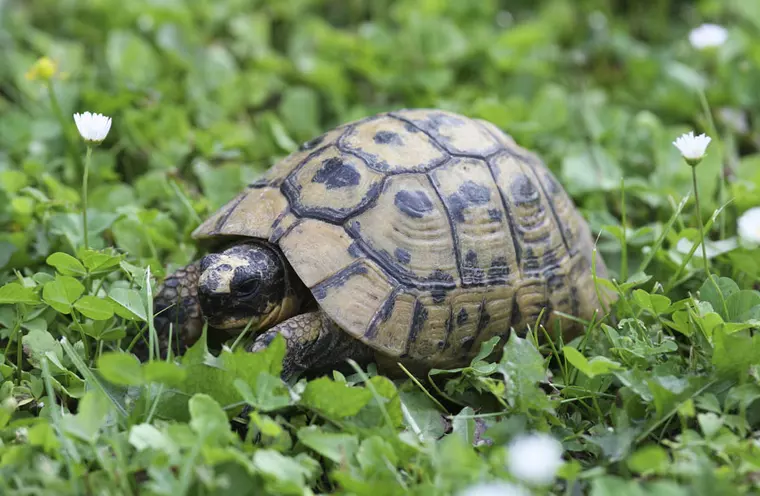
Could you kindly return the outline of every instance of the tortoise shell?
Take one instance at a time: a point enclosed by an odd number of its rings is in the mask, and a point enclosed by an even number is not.
[[[325,313],[343,329],[384,355],[440,366],[463,364],[479,350],[480,343],[497,335],[506,338],[513,327],[521,335],[543,315],[543,323],[556,328],[557,312],[590,319],[599,304],[591,273],[592,240],[589,229],[567,194],[538,157],[523,149],[491,123],[444,111],[417,109],[383,113],[336,128],[307,143],[277,164],[193,232],[196,239],[236,236],[260,238],[278,246]],[[575,322],[566,318],[562,323],[563,332],[579,331]],[[604,262],[596,260],[597,276],[606,277]]]

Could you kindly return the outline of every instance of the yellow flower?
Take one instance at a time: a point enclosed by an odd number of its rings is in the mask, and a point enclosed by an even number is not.
[[[56,62],[55,62],[47,56],[39,58],[26,73],[25,76],[27,80],[33,81],[37,80],[48,81],[56,75],[58,68]]]

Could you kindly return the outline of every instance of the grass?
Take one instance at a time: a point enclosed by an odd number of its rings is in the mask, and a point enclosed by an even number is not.
[[[565,461],[552,483],[529,488],[534,494],[667,495],[754,494],[760,490],[760,337],[760,249],[736,237],[736,218],[760,202],[760,147],[754,126],[760,106],[760,8],[758,2],[653,0],[644,6],[601,0],[512,2],[276,0],[207,2],[135,0],[127,3],[6,0],[0,6],[0,166],[0,492],[7,494],[456,494],[479,483],[499,480],[524,485],[506,465],[510,441],[527,432],[547,432],[562,443]],[[255,355],[236,349],[209,354],[203,339],[179,360],[140,363],[128,351],[139,335],[148,336],[151,296],[164,275],[199,255],[189,233],[206,217],[298,144],[351,119],[398,107],[440,107],[489,120],[547,161],[590,223],[612,278],[598,281],[621,297],[575,341],[544,343],[540,327],[526,338],[489,343],[469,367],[396,382],[361,367],[310,380],[280,381],[282,341]],[[87,229],[82,221],[82,184],[87,147],[77,137],[72,115],[87,110],[112,116],[114,128],[88,159]],[[695,206],[691,173],[671,141],[692,128],[714,138],[696,172],[700,211]],[[729,40],[714,50],[695,50],[687,33],[704,21],[729,26]],[[492,363],[485,358],[493,346],[504,347],[504,358]],[[706,263],[698,240],[704,235]]]

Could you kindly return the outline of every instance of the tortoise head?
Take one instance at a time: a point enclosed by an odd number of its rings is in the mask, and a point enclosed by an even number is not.
[[[274,248],[264,243],[244,242],[230,247],[217,253],[211,253],[202,258],[200,265],[201,272],[198,284],[198,296],[202,312],[207,319],[210,326],[219,329],[242,331],[251,321],[251,330],[255,331],[269,327],[293,315],[296,303],[291,296],[288,270],[283,256]]]

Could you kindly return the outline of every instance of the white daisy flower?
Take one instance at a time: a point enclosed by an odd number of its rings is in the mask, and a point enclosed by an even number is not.
[[[751,243],[756,243],[760,244],[760,207],[753,207],[744,212],[739,218],[737,222],[739,235],[742,239]]]
[[[80,134],[86,141],[93,142],[102,142],[109,132],[111,125],[111,118],[100,114],[94,114],[87,111],[82,114],[77,113],[73,115],[78,130]]]
[[[512,475],[526,483],[537,485],[546,485],[553,481],[560,466],[564,463],[562,459],[563,449],[561,443],[548,434],[536,433],[515,438],[509,445],[508,462],[508,468]]]
[[[706,23],[692,30],[689,34],[689,40],[692,46],[697,49],[700,50],[717,47],[725,43],[728,37],[728,31],[722,26],[714,24]]]
[[[707,147],[711,141],[710,137],[704,134],[695,136],[693,130],[688,133],[682,135],[675,140],[673,144],[680,152],[684,159],[691,165],[695,165],[701,161],[705,154]]]
[[[482,483],[471,486],[458,493],[458,496],[530,496],[530,494],[525,488],[506,482],[489,482],[487,483]]]

